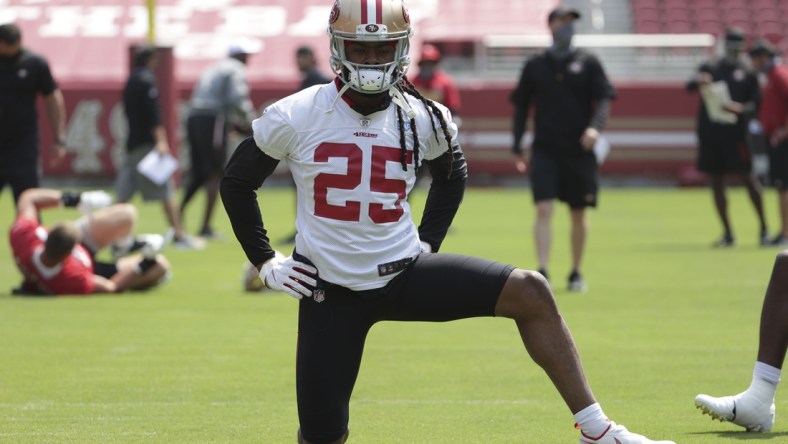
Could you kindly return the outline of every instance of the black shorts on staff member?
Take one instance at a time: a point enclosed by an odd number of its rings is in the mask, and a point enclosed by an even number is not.
[[[597,162],[593,151],[584,150],[578,143],[575,147],[563,149],[558,155],[555,149],[544,149],[539,146],[534,146],[531,161],[530,177],[534,202],[557,199],[566,203],[573,209],[577,209],[597,206],[598,185]]]

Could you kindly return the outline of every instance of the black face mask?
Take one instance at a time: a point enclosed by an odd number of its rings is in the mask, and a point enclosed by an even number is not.
[[[743,46],[742,42],[726,42],[724,46],[724,59],[730,63],[735,63],[738,59]]]
[[[14,65],[18,60],[21,54],[21,52],[10,56],[6,55],[0,55],[0,66],[5,67],[10,67]]]
[[[565,51],[570,48],[572,39],[575,33],[574,22],[570,21],[555,29],[552,33],[554,45],[555,48],[560,51]]]

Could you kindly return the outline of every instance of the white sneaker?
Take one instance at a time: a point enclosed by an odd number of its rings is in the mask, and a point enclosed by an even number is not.
[[[167,242],[164,236],[157,234],[142,234],[137,236],[135,240],[141,242],[142,246],[139,250],[143,256],[148,259],[154,259],[163,249]]]
[[[717,398],[702,394],[695,397],[695,405],[704,413],[722,422],[728,421],[740,426],[751,432],[770,432],[773,426],[775,414],[775,404],[768,405],[761,402],[753,396],[743,396],[744,392],[734,396],[727,396]]]
[[[644,436],[630,432],[623,426],[611,421],[607,430],[601,435],[597,437],[590,437],[586,435],[581,431],[580,444],[666,444],[675,444],[675,441],[654,441],[649,439]]]
[[[260,292],[265,290],[265,286],[263,282],[259,276],[259,270],[255,266],[248,262],[243,265],[242,280],[242,286],[245,291],[250,292]]]
[[[183,238],[175,238],[173,241],[173,245],[176,249],[187,250],[201,250],[205,248],[205,241],[202,239],[193,237],[185,234]]]

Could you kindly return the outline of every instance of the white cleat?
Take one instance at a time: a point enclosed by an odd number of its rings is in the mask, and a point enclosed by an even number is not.
[[[644,436],[628,431],[627,428],[612,421],[607,430],[601,435],[597,437],[590,437],[581,431],[580,444],[675,444],[675,441],[653,441]]]
[[[695,397],[695,405],[704,413],[722,422],[728,421],[743,427],[750,432],[770,432],[773,426],[775,414],[775,404],[768,405],[761,402],[753,396],[746,396],[742,393],[738,395],[721,397],[717,398],[702,394]]]

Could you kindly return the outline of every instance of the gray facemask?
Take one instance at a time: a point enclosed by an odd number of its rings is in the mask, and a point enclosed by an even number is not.
[[[561,51],[566,51],[570,48],[572,39],[575,34],[574,22],[570,21],[562,25],[557,28],[552,32],[553,40],[553,44],[556,50]]]

